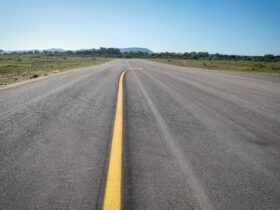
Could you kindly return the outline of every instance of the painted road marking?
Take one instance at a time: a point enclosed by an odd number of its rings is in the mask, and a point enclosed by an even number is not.
[[[128,68],[128,70],[142,70],[144,68]]]
[[[123,78],[125,73],[129,70],[122,72],[120,77],[119,84],[117,100],[115,118],[113,132],[112,141],[108,171],[106,184],[104,201],[103,206],[103,210],[121,210],[121,188],[122,170],[121,172],[122,166],[122,137],[123,115]]]

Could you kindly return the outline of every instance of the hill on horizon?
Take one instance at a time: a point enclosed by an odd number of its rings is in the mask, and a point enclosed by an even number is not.
[[[66,52],[67,50],[59,48],[52,48],[48,49],[43,49],[45,50],[40,49],[22,50],[3,50],[3,53],[11,53],[15,52],[20,53],[26,53],[32,51],[32,52],[39,51],[41,54],[43,51],[50,52]],[[130,52],[142,52],[151,54],[154,52],[150,50],[151,49],[136,47],[132,47],[128,48],[116,48],[119,49],[121,53]],[[70,51],[76,52],[88,50],[89,49],[80,49],[76,50],[72,50]]]
[[[146,48],[135,47],[131,47],[129,48],[120,48],[121,53],[128,52],[144,52],[145,53],[146,52],[150,54],[154,52]]]

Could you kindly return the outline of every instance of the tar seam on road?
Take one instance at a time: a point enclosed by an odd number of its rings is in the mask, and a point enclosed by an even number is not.
[[[115,118],[114,126],[113,131],[112,142],[109,162],[108,169],[106,184],[104,200],[103,206],[103,210],[121,210],[121,190],[122,170],[121,172],[122,166],[122,137],[123,115],[123,77],[127,71],[121,72],[119,83],[118,94],[117,98]]]

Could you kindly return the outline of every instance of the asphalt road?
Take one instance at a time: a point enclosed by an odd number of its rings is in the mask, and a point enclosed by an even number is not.
[[[280,209],[280,75],[263,75],[183,68],[141,60],[117,60],[110,63],[100,66],[56,76],[18,86],[0,90],[0,209],[29,209],[102,209],[116,104],[119,78],[122,71],[130,69],[124,76],[123,87],[124,91],[123,100],[122,201],[122,209],[251,209]]]

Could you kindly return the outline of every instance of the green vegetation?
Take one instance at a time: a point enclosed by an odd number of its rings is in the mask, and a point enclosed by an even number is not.
[[[37,54],[52,56],[75,56],[84,57],[89,56],[111,58],[135,58],[158,59],[171,59],[194,60],[214,60],[225,61],[223,60],[232,61],[243,61],[266,62],[280,62],[280,55],[274,55],[270,54],[263,56],[247,56],[233,55],[217,54],[219,53],[214,54],[210,54],[207,52],[187,52],[183,53],[165,52],[159,53],[137,52],[127,52],[121,53],[120,49],[114,48],[105,48],[101,47],[100,49],[93,49],[74,51],[57,52],[43,51],[42,52],[36,51],[20,52],[22,53],[16,52],[12,52],[12,54],[32,54],[39,55]],[[0,54],[4,54],[3,53],[0,49]]]
[[[97,58],[90,56],[85,56],[83,57],[74,55],[60,54],[42,54],[38,53],[26,54],[18,54],[14,53],[12,54],[6,54],[0,55],[0,86],[9,84],[15,82],[24,80],[48,75],[60,72],[67,70],[95,65],[99,65],[112,60],[113,59],[107,58]]]
[[[280,72],[280,62],[270,62],[248,61],[241,61],[219,60],[193,60],[171,59],[151,59],[151,60],[163,63],[186,67],[190,67],[206,69],[222,70],[237,71],[245,72],[266,73],[275,73],[279,74]]]
[[[264,56],[249,56],[231,55],[217,54],[219,53],[214,54],[210,54],[207,52],[195,52],[187,53],[189,52],[181,53],[172,53],[166,52],[164,53],[158,53],[152,54],[151,53],[150,58],[155,59],[173,59],[194,60],[211,60],[217,61],[215,60],[224,61],[244,61],[265,62],[280,62],[280,55],[277,56],[269,54]]]
[[[163,53],[131,52],[120,53],[120,49],[114,48],[102,48],[98,49],[94,49],[75,51],[56,52],[48,51],[36,51],[18,52],[6,53],[0,49],[0,86],[23,80],[44,76],[75,68],[101,64],[112,60],[112,58],[139,58],[150,59],[156,61],[180,66],[201,68],[206,69],[216,69],[236,71],[251,72],[280,73],[280,56],[271,55],[259,56],[243,56],[233,55],[211,54],[206,52],[176,53],[165,52]]]
[[[127,52],[121,53],[119,49],[113,48],[102,48],[98,49],[92,49],[83,51],[75,52],[70,52],[81,56],[90,55],[107,57],[124,58],[134,58],[157,59],[171,59],[194,60],[200,60],[205,61],[203,60],[220,61],[242,61],[265,62],[280,62],[280,55],[277,56],[269,54],[264,56],[248,56],[230,55],[226,55],[215,53],[217,54],[210,54],[207,52],[194,52],[176,53],[168,52],[158,53],[136,52]]]

